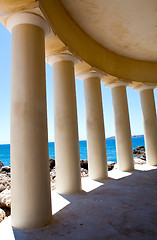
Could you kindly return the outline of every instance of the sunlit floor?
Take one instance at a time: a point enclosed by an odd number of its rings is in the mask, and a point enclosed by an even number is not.
[[[135,172],[121,172],[117,170],[113,170],[109,172],[109,178],[102,181],[93,181],[88,178],[82,178],[82,193],[68,196],[59,195],[55,190],[52,192],[53,222],[49,225],[45,227],[31,231],[23,231],[12,229],[10,222],[10,217],[3,221],[0,225],[0,240],[13,240],[11,239],[24,240],[58,240],[62,239],[67,240],[123,240],[127,239],[148,240],[157,240],[157,167],[152,167],[145,165],[135,165]]]

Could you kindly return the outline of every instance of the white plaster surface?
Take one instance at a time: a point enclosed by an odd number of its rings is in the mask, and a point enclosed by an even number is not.
[[[157,167],[153,167],[145,165],[135,165],[135,171],[131,172],[121,172],[117,170],[113,170],[109,172],[109,179],[100,182],[91,180],[88,178],[82,178],[82,186],[84,191],[81,193],[68,196],[58,195],[55,190],[52,192],[53,206],[53,222],[48,226],[38,229],[30,231],[24,231],[16,230],[11,228],[10,218],[8,218],[0,224],[0,240],[37,240],[41,239],[48,240],[90,240],[125,240],[129,239],[148,240],[153,240],[157,239],[157,190],[156,186],[157,180]]]
[[[78,25],[89,35],[99,43],[103,46],[121,55],[137,59],[151,61],[157,61],[157,50],[156,46],[157,32],[157,0],[119,0],[121,1],[113,0],[74,0],[76,1],[68,0],[61,0],[61,1],[65,8]]]

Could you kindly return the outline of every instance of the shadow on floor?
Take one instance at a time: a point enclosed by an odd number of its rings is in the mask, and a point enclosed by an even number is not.
[[[62,195],[63,199],[71,203],[67,205],[53,216],[53,222],[49,225],[42,228],[30,231],[22,231],[13,229],[14,239],[19,240],[36,240],[40,239],[51,240],[87,240],[123,240],[127,239],[150,240],[157,239],[157,169],[146,171],[135,171],[129,176],[118,179],[119,180],[110,178],[103,181],[96,181],[101,185],[88,192],[83,191],[79,194],[69,195]]]

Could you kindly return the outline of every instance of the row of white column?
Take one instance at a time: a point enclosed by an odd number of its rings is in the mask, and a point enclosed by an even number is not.
[[[48,30],[47,23],[39,16],[28,13],[11,16],[8,21],[8,26],[12,31],[12,63],[11,96],[11,155],[12,177],[12,192],[11,196],[12,208],[12,226],[19,228],[32,228],[46,224],[51,220],[51,198],[48,159],[47,117],[46,96],[45,65],[45,34]],[[55,131],[55,148],[57,180],[57,191],[62,194],[69,194],[81,191],[80,163],[76,101],[74,68],[75,58],[67,54],[53,56],[49,56],[48,61],[53,67],[53,84]],[[89,176],[93,179],[102,179],[108,177],[104,126],[100,79],[100,75],[93,73],[83,75],[85,98],[88,154],[89,168]],[[117,158],[119,169],[123,171],[131,171],[134,169],[133,160],[131,136],[126,91],[126,87],[120,83],[119,85],[111,85],[112,93],[115,122],[116,138]],[[141,99],[144,123],[147,160],[150,165],[157,165],[157,134],[155,104],[154,105],[153,90],[141,90]]]

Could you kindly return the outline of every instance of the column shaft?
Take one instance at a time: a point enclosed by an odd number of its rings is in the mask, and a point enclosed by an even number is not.
[[[148,89],[140,92],[141,103],[142,109],[143,118],[144,132],[145,143],[146,151],[146,159],[148,164],[151,165],[157,165],[157,129],[156,114],[154,98],[153,90],[152,89]]]
[[[92,77],[84,80],[84,92],[85,96],[86,118],[87,138],[88,160],[89,172],[89,176],[93,179],[102,179],[107,177],[108,175],[107,166],[106,145],[105,138],[104,123],[103,116],[102,101],[101,92],[100,79],[96,77]]]
[[[12,207],[12,225],[16,228],[33,228],[41,226],[49,222],[52,216],[51,209],[50,178],[49,174],[48,157],[49,159],[48,150],[47,123],[46,94],[45,67],[45,54],[44,33],[42,29],[36,26],[29,24],[21,24],[13,27],[12,38],[12,55],[11,100],[11,157],[12,179],[11,199]]]
[[[56,62],[53,66],[53,83],[54,107],[55,129],[55,147],[56,169],[57,176],[56,181],[57,191],[62,194],[69,194],[81,191],[80,161],[79,153],[78,130],[77,118],[76,97],[75,88],[74,67],[74,63],[71,61],[62,61]]]
[[[112,88],[112,96],[113,106],[115,125],[115,134],[116,140],[117,160],[119,170],[124,171],[132,171],[134,168],[133,159],[133,155],[132,144],[130,126],[128,108],[126,92],[126,87],[124,86],[120,86]]]

